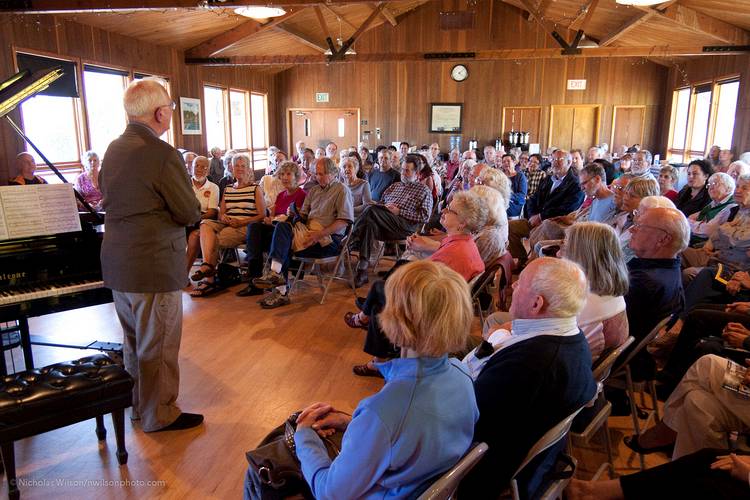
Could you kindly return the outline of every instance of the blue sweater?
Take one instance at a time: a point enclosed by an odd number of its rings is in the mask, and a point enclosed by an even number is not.
[[[596,390],[591,368],[591,355],[585,336],[580,333],[573,336],[542,335],[505,348],[491,357],[475,381],[475,388],[480,414],[475,430],[475,441],[488,443],[489,449],[485,456],[461,483],[458,498],[495,499],[509,484],[510,479],[536,441],[566,417],[592,399]],[[523,474],[520,487],[534,491],[539,479],[549,468],[546,461],[529,476]],[[527,472],[535,467],[527,467]]]
[[[528,184],[526,176],[523,172],[518,171],[510,180],[511,184],[511,194],[509,207],[507,210],[507,214],[509,217],[520,216],[525,202],[528,189]]]
[[[371,197],[373,201],[380,201],[383,194],[388,187],[395,182],[400,182],[401,178],[400,173],[396,170],[392,168],[385,172],[376,169],[370,173],[368,180],[370,184]]]
[[[456,359],[440,358],[412,358],[396,359],[377,365],[387,382],[378,393],[360,402],[344,435],[340,455],[332,463],[317,433],[310,428],[299,429],[295,434],[295,441],[304,476],[317,499],[390,498],[403,498],[420,492],[431,480],[457,463],[471,445],[476,421],[479,415],[471,380],[464,367]]]

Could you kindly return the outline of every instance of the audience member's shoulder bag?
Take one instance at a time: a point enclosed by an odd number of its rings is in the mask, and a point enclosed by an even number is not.
[[[283,423],[269,433],[261,442],[256,449],[246,452],[246,456],[250,466],[248,476],[250,480],[249,491],[251,499],[274,500],[279,500],[292,495],[300,495],[306,499],[315,499],[301,472],[301,467],[297,457],[294,439],[294,434],[296,430],[296,419],[300,412],[293,414]],[[329,457],[333,459],[339,454],[343,433],[338,432],[330,437],[322,439],[328,452]]]

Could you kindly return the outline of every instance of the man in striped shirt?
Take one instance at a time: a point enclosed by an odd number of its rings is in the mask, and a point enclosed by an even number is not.
[[[432,194],[426,186],[418,181],[417,172],[417,160],[413,155],[408,155],[401,172],[401,182],[397,182],[388,187],[383,194],[381,203],[366,207],[352,229],[351,248],[359,252],[359,261],[355,284],[357,288],[368,282],[367,270],[371,254],[376,241],[402,240],[417,231],[421,225],[428,221],[433,209]]]

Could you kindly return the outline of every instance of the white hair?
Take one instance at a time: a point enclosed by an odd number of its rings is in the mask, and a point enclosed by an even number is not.
[[[641,211],[653,208],[668,208],[675,209],[676,207],[674,203],[668,198],[663,196],[645,196],[639,203],[639,211]]]
[[[165,89],[163,80],[156,78],[150,77],[139,80],[135,80],[128,85],[123,97],[123,104],[126,114],[130,117],[145,117],[151,115],[155,110],[161,106],[166,106],[165,101],[170,99],[169,95]]]
[[[504,197],[498,190],[486,185],[477,185],[472,187],[470,191],[475,192],[483,202],[487,204],[488,210],[487,226],[507,226],[508,222],[507,217],[507,209]]]
[[[747,164],[750,164],[750,151],[746,152],[744,152],[739,156],[739,160]]]
[[[716,172],[709,177],[709,183],[712,179],[723,184],[727,191],[730,196],[734,192],[736,185],[735,181],[729,174],[722,172]]]
[[[536,258],[536,273],[531,285],[532,290],[543,297],[548,305],[547,311],[550,316],[559,318],[574,317],[578,315],[585,305],[589,288],[587,280],[583,270],[578,264],[569,260],[546,257]]]

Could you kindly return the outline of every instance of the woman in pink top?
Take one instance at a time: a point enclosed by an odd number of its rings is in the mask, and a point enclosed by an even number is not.
[[[427,260],[442,263],[458,273],[467,281],[484,272],[484,264],[471,234],[485,225],[488,215],[488,205],[481,200],[476,192],[470,191],[456,192],[449,206],[444,209],[441,215],[441,222],[448,235],[438,241],[426,236],[413,235],[406,240],[408,247],[418,251],[435,250]],[[345,315],[345,321],[349,327],[367,329],[367,336],[363,350],[374,357],[366,364],[353,366],[353,370],[356,375],[365,376],[381,376],[374,366],[374,362],[381,362],[398,355],[379,327],[378,321],[370,318],[380,313],[385,305],[384,280],[373,283],[366,299],[356,301],[361,307],[361,312],[357,313],[350,312]],[[400,261],[401,266],[408,261]]]

